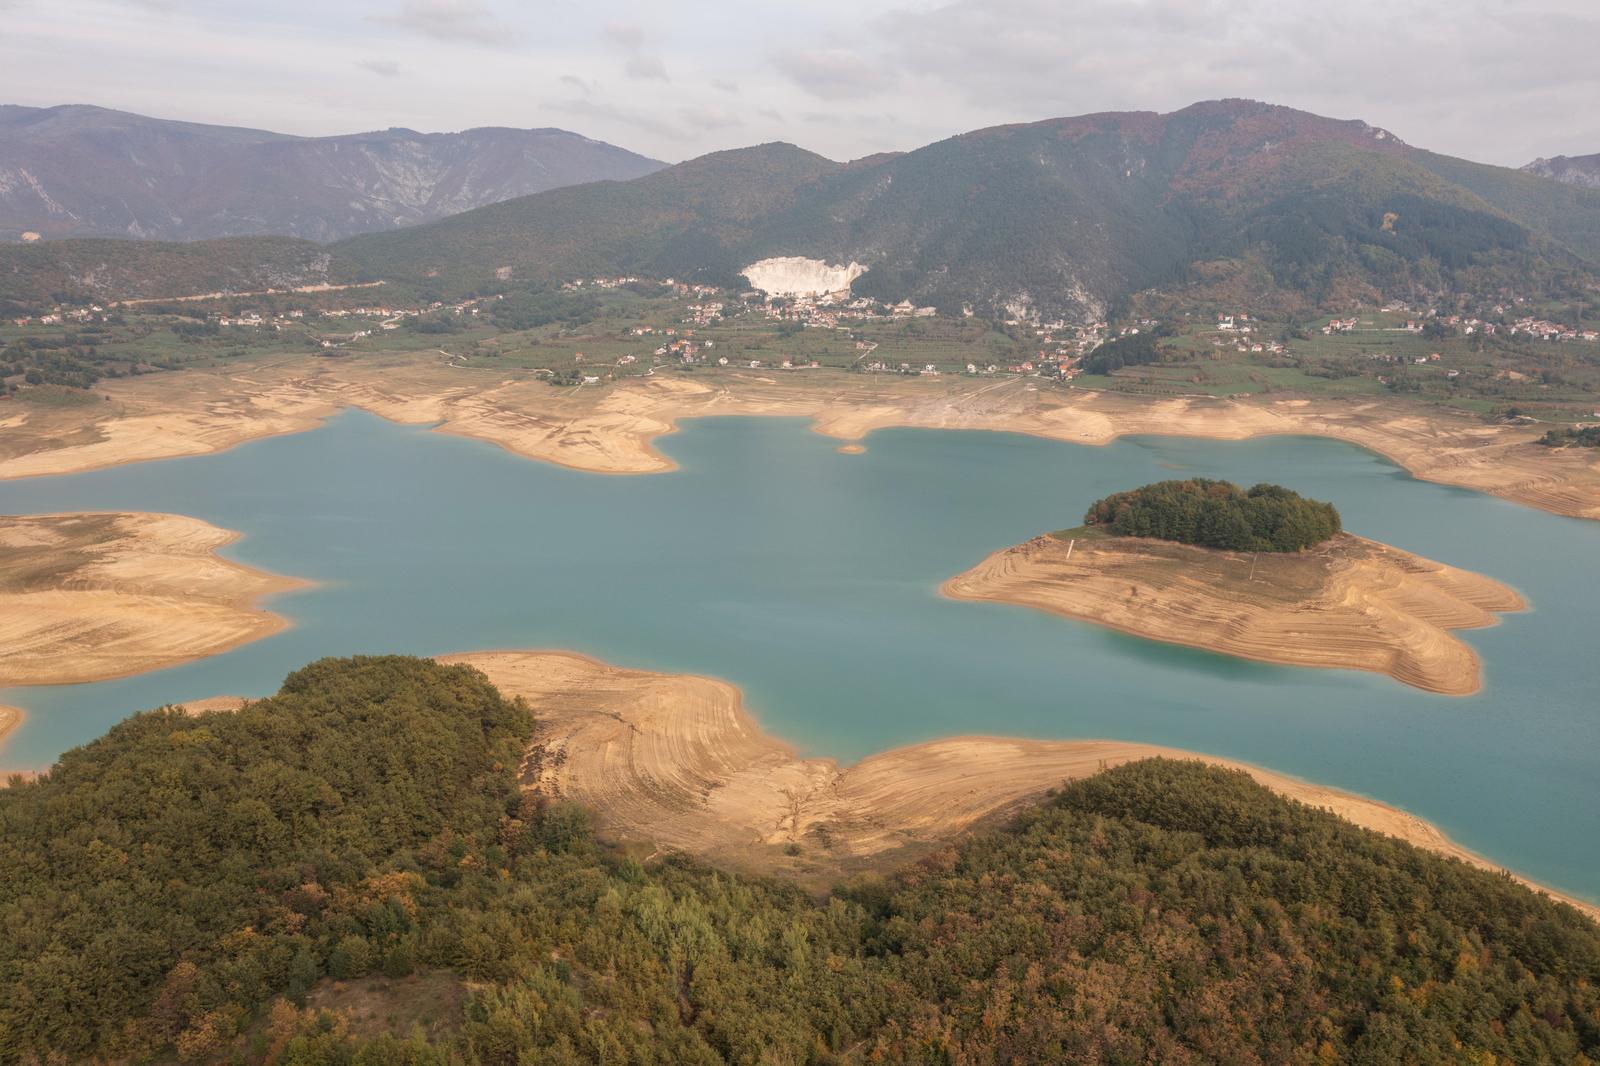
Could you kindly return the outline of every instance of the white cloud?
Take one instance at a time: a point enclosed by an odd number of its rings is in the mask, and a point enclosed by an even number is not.
[[[504,23],[486,6],[477,0],[406,0],[395,12],[373,16],[375,21],[440,40],[489,45],[503,45],[511,43],[520,35]]]
[[[816,49],[789,49],[778,52],[773,58],[776,67],[807,92],[826,100],[851,99],[876,92],[893,80],[891,73],[882,64],[869,61],[853,51],[842,48],[820,48]]]
[[[696,129],[708,131],[736,128],[744,124],[743,119],[735,113],[721,109],[698,107],[687,107],[680,109],[679,115],[687,125]]]
[[[624,67],[625,73],[631,78],[637,80],[668,80],[668,75],[664,64],[658,57],[643,55],[631,55],[627,60]]]
[[[152,0],[69,0],[0,0],[0,70],[8,100],[28,104],[84,102],[169,117],[314,134],[402,125],[420,129],[561,125],[667,160],[771,139],[792,140],[837,159],[913,147],[969,128],[1105,110],[1173,110],[1198,100],[1243,95],[1384,126],[1414,145],[1516,166],[1537,156],[1600,152],[1600,6],[1592,0],[1353,0],[1338,4],[1297,0],[837,0],[763,7],[751,18],[704,0],[664,8],[633,0],[584,7],[571,0],[362,0],[356,5],[313,0]]]

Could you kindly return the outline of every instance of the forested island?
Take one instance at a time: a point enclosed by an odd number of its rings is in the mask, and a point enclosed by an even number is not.
[[[1246,490],[1228,481],[1202,478],[1157,482],[1134,490],[1113,494],[1093,503],[1084,517],[1085,524],[1125,537],[1154,538],[1221,550],[1287,552],[1300,551],[1326,541],[1343,530],[1340,517],[1332,504],[1308,499],[1282,486],[1263,483]]]
[[[1020,604],[1152,639],[1276,664],[1370,670],[1442,695],[1469,695],[1481,687],[1481,663],[1474,650],[1449,631],[1494,625],[1497,613],[1526,607],[1518,592],[1491,579],[1339,531],[1336,510],[1277,486],[1262,485],[1245,492],[1228,483],[1196,479],[1160,483],[1100,500],[1088,511],[1089,524],[999,550],[941,586],[950,598]]]
[[[469,667],[388,657],[321,661],[288,677],[278,695],[229,714],[138,714],[36,780],[0,790],[0,1061],[163,1059],[289,1063],[590,1062],[1431,1061],[1444,1048],[1470,1061],[1575,1062],[1600,1050],[1600,929],[1575,911],[1509,881],[1276,797],[1244,775],[1166,759],[1133,763],[1072,783],[1039,807],[891,876],[852,882],[819,899],[786,884],[731,875],[683,858],[630,856],[598,843],[581,813],[519,789],[518,769],[537,723]]]

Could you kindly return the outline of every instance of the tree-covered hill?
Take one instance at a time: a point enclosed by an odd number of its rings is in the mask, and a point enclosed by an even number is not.
[[[1513,284],[1524,290],[1600,256],[1600,195],[1517,173],[1412,149],[1381,130],[1245,100],[1197,104],[1174,114],[1115,113],[974,131],[912,151],[839,166],[782,145],[720,153],[626,185],[593,186],[514,201],[417,230],[355,238],[340,249],[369,274],[485,271],[492,260],[563,277],[595,271],[661,271],[718,280],[763,257],[797,255],[868,265],[855,291],[887,300],[936,304],[946,310],[1097,317],[1119,298],[1150,287],[1184,287],[1197,265],[1224,264],[1267,271],[1275,285],[1312,305],[1337,290],[1399,295]],[[751,201],[751,169],[768,194]]]
[[[1197,478],[1159,482],[1108,496],[1089,506],[1084,523],[1121,536],[1154,538],[1221,550],[1288,552],[1303,550],[1327,540],[1343,530],[1339,513],[1332,504],[1305,498],[1283,486],[1261,483],[1246,491],[1228,481]]]
[[[330,247],[339,262],[367,276],[408,279],[441,278],[460,287],[492,284],[497,270],[508,266],[516,277],[551,281],[598,274],[633,274],[656,278],[679,277],[734,284],[745,261],[738,254],[768,217],[788,206],[800,191],[840,165],[789,144],[775,143],[707,155],[630,182],[609,181],[565,188],[505,202],[425,226],[359,237]]]
[[[0,313],[47,306],[57,302],[170,297],[213,292],[249,292],[329,283],[334,259],[324,247],[308,240],[280,237],[239,237],[188,243],[99,239],[60,240],[20,245],[0,245]]]
[[[1074,783],[1009,826],[978,834],[890,877],[857,882],[818,900],[789,885],[725,874],[677,857],[641,863],[596,844],[579,812],[521,797],[514,776],[534,723],[472,670],[403,657],[323,661],[291,675],[278,695],[231,714],[144,713],[64,758],[48,776],[0,791],[0,1063],[165,1059],[293,1063],[1347,1062],[1583,1062],[1600,1052],[1600,927],[1517,884],[1276,797],[1243,775],[1165,759],[1132,764]],[[381,998],[419,968],[467,983],[466,1006],[453,1028],[406,1031]],[[402,1032],[360,1032],[299,1004],[339,985],[378,997],[376,1016]]]
[[[1109,113],[973,131],[908,152],[837,164],[789,145],[771,144],[708,155],[628,182],[595,182],[506,201],[423,226],[357,237],[328,247],[332,275],[425,283],[443,295],[493,285],[500,267],[535,281],[620,273],[734,282],[743,266],[771,256],[802,256],[867,266],[854,288],[864,295],[1003,316],[1098,318],[1130,295],[1151,290],[1194,296],[1215,289],[1219,279],[1246,278],[1284,306],[1301,309],[1399,297],[1418,301],[1449,292],[1537,295],[1581,285],[1600,261],[1600,191],[1410,148],[1380,128],[1250,101],[1200,103],[1170,114]],[[106,297],[115,286],[79,272],[79,289]],[[0,296],[6,293],[15,250],[0,248]],[[11,282],[13,293],[52,292]]]

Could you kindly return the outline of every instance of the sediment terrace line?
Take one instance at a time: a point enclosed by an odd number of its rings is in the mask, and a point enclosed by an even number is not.
[[[0,516],[0,686],[81,683],[128,676],[219,653],[284,629],[288,621],[256,606],[262,597],[306,585],[301,581],[264,572],[217,556],[216,551],[237,539],[238,534],[186,516],[145,513]]]
[[[527,699],[541,726],[525,770],[525,786],[546,795],[569,799],[595,812],[606,835],[621,841],[690,852],[716,862],[762,873],[784,873],[821,886],[856,870],[884,870],[948,842],[964,830],[1012,811],[1065,782],[1129,761],[1156,756],[1191,759],[1242,771],[1285,796],[1331,811],[1353,823],[1489,870],[1500,868],[1454,843],[1429,822],[1385,804],[1235,761],[1139,743],[1103,740],[1049,741],[960,736],[887,751],[843,768],[830,759],[802,759],[787,745],[763,732],[746,711],[738,688],[717,679],[624,669],[570,652],[506,651],[443,656],[440,662],[467,663],[483,671],[502,692]],[[1518,876],[1520,882],[1567,902],[1600,921],[1600,906],[1554,892]]]
[[[216,451],[255,437],[310,429],[341,407],[358,406],[397,422],[434,424],[441,431],[487,440],[520,455],[594,473],[653,473],[674,467],[653,445],[683,419],[713,415],[808,416],[819,433],[855,442],[877,429],[895,427],[1010,431],[1081,444],[1104,444],[1124,435],[1146,434],[1236,440],[1271,435],[1317,435],[1354,443],[1383,455],[1422,479],[1485,492],[1558,514],[1600,519],[1600,457],[1539,447],[1534,430],[1418,411],[1391,401],[1255,402],[1185,398],[1154,400],[1037,384],[1027,380],[905,379],[816,371],[807,374],[708,372],[691,377],[640,376],[601,389],[554,389],[530,373],[508,371],[504,377],[464,379],[433,359],[408,357],[333,363],[307,358],[241,373],[189,371],[114,381],[102,387],[115,404],[53,411],[29,410],[25,419],[0,433],[0,479],[66,473],[126,462]]]
[[[1481,663],[1475,651],[1449,631],[1497,624],[1497,613],[1526,608],[1517,592],[1491,579],[1350,534],[1341,534],[1305,553],[1234,553],[1162,541],[1122,537],[1063,539],[1046,535],[991,554],[975,567],[946,581],[940,589],[949,598],[1018,604],[1150,639],[1276,664],[1375,671],[1429,692],[1465,696],[1481,688]]]

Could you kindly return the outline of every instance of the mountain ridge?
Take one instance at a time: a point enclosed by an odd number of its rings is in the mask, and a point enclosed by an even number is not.
[[[1525,172],[1567,184],[1587,188],[1600,188],[1600,152],[1577,157],[1564,155],[1537,159],[1519,169]]]
[[[1118,300],[1145,289],[1189,285],[1198,266],[1267,270],[1276,286],[1311,303],[1355,293],[1371,297],[1545,278],[1600,258],[1600,196],[1412,147],[1380,127],[1249,101],[1206,101],[1172,113],[1104,113],[973,130],[911,151],[840,164],[823,161],[772,174],[768,215],[731,227],[687,213],[658,210],[608,185],[527,197],[425,226],[353,239],[331,249],[372,272],[481,275],[487,264],[451,254],[450,246],[501,248],[495,265],[541,281],[593,272],[645,272],[652,266],[705,281],[731,282],[747,264],[771,257],[803,257],[868,266],[854,291],[869,296],[1021,317],[1101,317]],[[603,216],[611,227],[673,245],[675,254],[591,245],[576,255],[547,238],[557,216],[575,209]],[[696,172],[695,186],[730,188],[738,181],[718,172],[749,148],[688,161],[644,180],[667,186]]]
[[[665,164],[553,126],[525,129],[489,125],[450,133],[422,133],[401,127],[325,137],[305,137],[260,130],[158,119],[86,105],[34,108],[5,105],[0,106],[0,239],[15,240],[30,232],[46,238],[105,237],[187,240],[237,236],[289,236],[328,241],[398,225],[421,223],[504,199],[585,181],[643,176]]]
[[[630,274],[742,285],[745,268],[764,259],[797,257],[866,267],[853,286],[858,295],[1008,318],[1100,319],[1140,292],[1253,303],[1294,313],[1363,301],[1424,300],[1455,292],[1534,294],[1590,277],[1600,258],[1600,192],[1415,148],[1380,127],[1248,100],[1205,101],[1174,112],[1111,112],[972,130],[910,151],[840,163],[782,141],[712,153],[627,181],[603,181],[536,192],[420,225],[354,236],[290,257],[315,267],[295,283],[384,279],[414,283],[441,296],[512,283],[543,284],[598,274]],[[28,254],[0,252],[0,298],[78,291],[115,299],[110,278],[149,289],[136,260],[179,254],[48,241]],[[227,248],[228,277],[249,275],[248,245]],[[274,276],[282,276],[286,248],[274,247]],[[119,260],[119,270],[97,269],[107,255]]]

